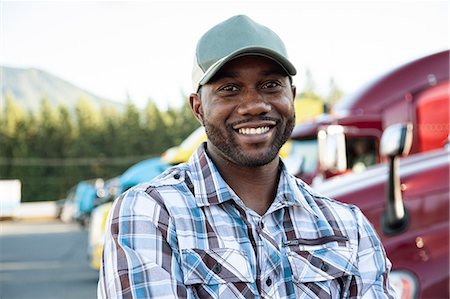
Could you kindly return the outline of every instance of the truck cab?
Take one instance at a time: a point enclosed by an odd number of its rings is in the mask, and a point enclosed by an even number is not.
[[[288,156],[290,168],[289,171],[300,178],[307,183],[314,185],[336,175],[344,174],[353,171],[360,171],[381,161],[378,148],[382,132],[382,126],[381,117],[376,115],[366,117],[349,115],[345,117],[337,118],[330,115],[321,115],[315,119],[301,124],[295,127],[291,136],[292,146],[291,156]],[[336,168],[328,166],[331,161],[335,157],[334,148],[330,144],[327,146],[323,144],[324,136],[332,135],[338,132],[343,132],[344,139],[339,140],[335,140],[335,146],[343,146],[345,150],[346,160]],[[362,148],[368,159],[363,159],[363,155]],[[294,163],[290,160],[298,160],[299,158],[301,162]],[[319,149],[325,149],[329,152],[319,152]]]
[[[336,176],[328,179],[315,187],[318,192],[340,201],[357,205],[375,227],[385,247],[387,254],[393,265],[392,277],[401,298],[449,298],[449,205],[450,195],[449,184],[450,180],[449,171],[450,154],[448,145],[443,144],[441,148],[407,155],[411,148],[413,137],[412,124],[395,124],[386,129],[379,148],[386,161],[375,165],[362,172]],[[399,134],[391,134],[392,129],[399,127],[410,127],[409,137],[403,137]],[[395,150],[402,146],[410,149],[402,150]],[[405,146],[408,138],[411,145]]]
[[[317,151],[313,167],[309,167],[310,173],[306,173],[303,168],[297,173],[299,177],[312,183],[318,192],[340,201],[357,205],[372,223],[384,244],[387,254],[393,265],[391,278],[400,298],[449,298],[449,238],[450,164],[449,139],[450,131],[449,108],[450,94],[449,71],[449,51],[444,51],[411,62],[383,76],[353,96],[336,105],[331,114],[317,119],[313,122],[297,127],[292,136],[299,146],[305,142],[313,143]],[[372,156],[364,167],[357,168],[355,145],[364,138]]]
[[[338,102],[328,115],[321,115],[310,121],[297,125],[292,133],[293,147],[298,149],[296,155],[303,162],[290,171],[310,184],[319,183],[331,177],[355,171],[357,172],[384,161],[379,152],[380,139],[384,129],[393,124],[409,122],[413,124],[413,143],[411,149],[411,154],[422,152],[442,147],[447,140],[449,132],[448,116],[449,106],[448,94],[449,70],[449,51],[444,51],[415,60],[392,71],[369,84],[353,95]],[[331,160],[337,156],[332,153],[337,145],[343,148],[345,159],[340,159],[341,164],[330,166]],[[335,145],[331,144],[325,145],[325,136],[332,135],[341,131],[345,134],[343,140],[334,140]],[[363,153],[359,150],[363,143],[366,150],[364,154],[371,155],[371,159],[367,159],[363,166],[361,162]],[[301,150],[304,144],[308,150],[317,150],[317,155],[307,155]]]

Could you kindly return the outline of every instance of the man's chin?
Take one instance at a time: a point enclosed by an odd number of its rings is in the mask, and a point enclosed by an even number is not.
[[[250,154],[248,153],[244,155],[239,155],[233,159],[236,164],[246,167],[261,167],[268,164],[274,160],[278,155],[278,152],[275,153],[275,155],[272,151],[269,155],[269,153],[258,153]]]

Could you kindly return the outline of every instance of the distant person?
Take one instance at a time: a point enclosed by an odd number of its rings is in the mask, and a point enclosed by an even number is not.
[[[365,170],[369,166],[376,164],[375,148],[371,147],[369,143],[370,141],[366,138],[358,138],[353,141],[352,146],[353,159],[352,160],[352,170],[357,172]]]
[[[291,82],[297,71],[288,59],[284,44],[273,31],[242,15],[238,15],[218,24],[203,35],[197,45],[193,76],[194,92],[190,96],[190,105],[196,117],[206,130],[207,141],[199,147],[187,163],[173,167],[151,182],[130,189],[116,200],[109,217],[98,289],[98,298],[385,298],[393,298],[394,294],[388,279],[391,265],[373,228],[357,207],[332,200],[317,194],[300,180],[288,174],[286,167],[278,154],[281,147],[290,136],[295,123],[294,102],[296,89]]]

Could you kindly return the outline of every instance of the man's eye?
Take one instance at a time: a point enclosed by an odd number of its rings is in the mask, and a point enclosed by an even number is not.
[[[227,85],[225,86],[224,86],[219,89],[220,91],[229,92],[233,92],[238,91],[238,87],[233,85]]]
[[[263,83],[261,87],[263,89],[274,89],[279,87],[282,85],[279,82],[275,81],[269,81],[264,83]]]

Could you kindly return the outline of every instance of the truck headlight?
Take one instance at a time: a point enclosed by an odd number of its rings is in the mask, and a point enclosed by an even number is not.
[[[413,299],[418,298],[418,288],[419,290],[417,279],[411,272],[403,270],[395,270],[390,273],[390,281],[392,286],[396,292],[399,299]]]

